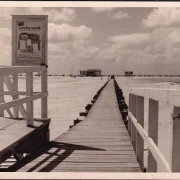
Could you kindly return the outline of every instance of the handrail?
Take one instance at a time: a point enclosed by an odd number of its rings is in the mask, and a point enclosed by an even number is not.
[[[0,67],[0,75],[8,75],[13,74],[24,73],[33,72],[46,71],[46,67],[44,66],[11,66],[7,67]]]
[[[158,162],[162,164],[167,172],[171,172],[169,165],[167,161],[164,157],[161,152],[152,139],[153,138],[148,137],[148,134],[147,133],[139,123],[137,123],[137,121],[135,117],[133,116],[131,112],[128,112],[128,116],[132,119],[131,120],[139,133],[145,142],[147,143],[148,147],[152,153],[154,157]]]
[[[33,109],[34,109],[33,105],[33,101],[37,99],[41,99],[41,117],[43,118],[47,118],[47,98],[48,94],[47,87],[47,68],[44,66],[0,66],[0,117],[4,117],[4,110],[6,110],[10,117],[13,118],[18,118],[19,116],[19,112],[20,112],[22,116],[27,122],[27,126],[33,126]],[[33,72],[41,72],[41,91],[39,92],[34,92],[33,89]],[[18,91],[18,74],[20,74],[21,73],[25,73],[26,75],[26,90],[24,91]],[[8,95],[12,96],[13,100],[9,102],[4,101],[4,95]],[[8,91],[4,91],[4,85],[7,87]],[[19,95],[23,95],[27,97],[19,98]],[[13,108],[13,112],[11,112],[10,108]],[[25,108],[23,104],[26,104],[26,108]],[[10,75],[12,75],[12,78],[10,78]]]
[[[150,98],[155,100],[161,102],[167,103],[171,105],[180,107],[180,101],[177,101],[177,96],[180,96],[180,91],[179,89],[175,89],[171,88],[173,89],[161,88],[150,88],[144,87],[146,88],[133,88],[131,89],[131,93],[136,95]]]
[[[49,94],[46,92],[41,92],[43,93],[39,93],[28,97],[28,96],[24,98],[19,99],[10,101],[10,102],[1,103],[0,106],[0,110],[6,110],[6,109],[14,107],[22,104],[36,100],[47,96]]]
[[[147,172],[180,172],[180,156],[179,158],[180,146],[179,140],[180,132],[180,99],[180,93],[179,89],[173,88],[169,89],[165,88],[154,88],[144,87],[142,88],[133,88],[130,90],[129,99],[128,125],[128,131],[138,160],[143,170],[144,166],[144,155],[145,157],[144,148],[144,143],[147,147],[148,152],[147,161]],[[148,132],[144,129],[145,118],[144,113],[146,113]],[[167,126],[163,129],[164,125]]]

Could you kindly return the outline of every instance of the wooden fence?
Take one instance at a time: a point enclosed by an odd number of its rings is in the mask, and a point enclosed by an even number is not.
[[[180,134],[180,91],[175,89],[171,89],[149,88],[132,88],[129,97],[128,127],[128,131],[138,160],[142,169],[144,168],[145,151],[147,146],[148,155],[147,156],[147,172],[180,172],[180,140],[179,142]],[[145,121],[145,114],[147,117],[147,121]],[[145,129],[146,124],[147,128]]]
[[[47,89],[47,71],[45,66],[12,66],[10,67],[0,67],[0,117],[4,117],[4,111],[7,111],[8,115],[12,118],[18,118],[20,113],[23,118],[27,120],[27,126],[33,126],[33,104],[34,100],[41,99],[41,117],[43,118],[47,118],[47,98],[48,94]],[[40,72],[41,74],[41,92],[34,92],[33,89],[33,73],[36,72]],[[26,91],[18,91],[18,74],[23,74],[21,73],[25,73],[26,77]],[[3,97],[7,95],[12,96],[13,100],[6,103]],[[5,91],[4,85],[6,85],[8,91]],[[18,97],[22,95],[26,97],[20,98]],[[24,104],[26,104],[26,107],[24,107]],[[13,107],[13,110],[9,109]]]

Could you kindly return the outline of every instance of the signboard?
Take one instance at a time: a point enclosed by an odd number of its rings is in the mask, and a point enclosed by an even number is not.
[[[37,65],[43,64],[41,63],[47,64],[47,28],[48,16],[46,15],[13,15],[12,18],[12,65],[15,66],[20,65],[18,66]]]

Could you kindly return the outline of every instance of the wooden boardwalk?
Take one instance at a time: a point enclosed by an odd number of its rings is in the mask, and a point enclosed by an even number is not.
[[[36,157],[29,157],[21,168],[18,168],[17,171],[26,172],[26,171],[31,172],[39,171],[40,172],[141,172],[140,167],[137,161],[130,139],[129,135],[126,129],[119,110],[117,102],[113,80],[111,80],[104,89],[95,103],[92,107],[84,121],[81,122],[74,127],[70,129],[66,132],[55,139],[49,145],[43,152],[37,153]]]

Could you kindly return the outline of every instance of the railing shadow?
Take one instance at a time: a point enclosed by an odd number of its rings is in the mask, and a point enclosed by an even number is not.
[[[55,168],[67,158],[76,150],[80,150],[86,151],[84,150],[99,151],[105,151],[105,149],[96,148],[85,146],[60,142],[53,141],[49,143],[49,144],[46,148],[42,150],[38,150],[35,154],[32,154],[28,156],[21,161],[17,163],[11,167],[6,171],[11,172],[17,171],[22,168],[22,167],[28,165],[26,164],[33,162],[31,161],[37,162],[35,165],[26,170],[26,172],[31,172],[35,171],[42,172],[49,172],[53,170]],[[41,156],[43,155],[47,155],[46,157],[41,160],[36,160]],[[53,152],[48,152],[52,149],[55,149],[53,148],[57,149]],[[60,153],[61,150],[64,150],[64,152]],[[38,169],[38,168],[42,166],[43,166],[42,168]]]

